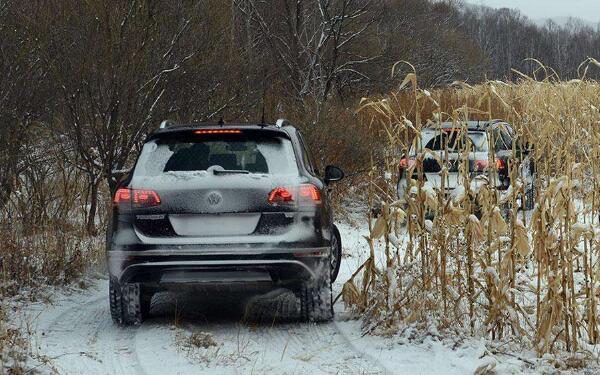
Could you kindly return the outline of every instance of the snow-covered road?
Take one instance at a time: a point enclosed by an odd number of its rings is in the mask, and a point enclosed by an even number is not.
[[[44,308],[34,322],[35,343],[40,353],[48,356],[60,374],[187,374],[191,373],[232,374],[317,374],[385,374],[385,369],[372,358],[357,351],[336,324],[266,323],[242,323],[245,311],[234,301],[209,301],[207,296],[181,295],[159,295],[154,301],[152,317],[140,327],[120,328],[111,322],[106,298],[107,282],[100,279],[85,292],[77,292],[56,301],[57,306]],[[202,332],[210,333],[215,343],[207,348],[189,345],[189,335]]]
[[[47,364],[41,367],[46,372],[64,374],[329,374],[472,374],[477,367],[491,358],[485,356],[485,344],[478,341],[468,341],[452,349],[440,340],[427,337],[414,343],[399,337],[388,338],[361,336],[360,321],[349,320],[342,304],[337,303],[335,321],[328,324],[305,324],[292,321],[274,322],[268,312],[273,310],[273,299],[247,304],[239,298],[225,294],[207,295],[195,293],[162,293],[154,297],[151,318],[138,327],[120,328],[111,322],[107,298],[108,283],[106,279],[92,279],[85,289],[71,287],[55,291],[50,297],[51,303],[37,303],[27,306],[25,310],[35,352],[39,357],[48,358]],[[339,278],[334,287],[334,293],[340,290],[342,284],[365,258],[367,249],[362,238],[365,232],[346,225],[341,225],[345,254]],[[499,373],[519,373],[528,372],[519,361],[509,360],[496,366]],[[275,299],[279,307],[286,306],[292,311],[297,304],[290,293],[283,293]],[[258,324],[255,315],[258,310],[263,316]]]

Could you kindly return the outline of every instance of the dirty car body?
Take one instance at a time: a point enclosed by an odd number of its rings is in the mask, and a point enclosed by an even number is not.
[[[331,318],[331,280],[338,274],[341,239],[333,223],[327,184],[343,177],[343,173],[336,167],[327,167],[325,179],[320,177],[299,131],[291,125],[281,126],[258,124],[199,124],[166,126],[149,135],[132,173],[122,181],[114,197],[112,215],[107,237],[107,256],[110,279],[111,314],[114,320],[121,324],[139,324],[148,313],[152,294],[167,288],[225,286],[229,288],[252,289],[288,288],[296,293],[300,299],[303,319],[326,320]]]

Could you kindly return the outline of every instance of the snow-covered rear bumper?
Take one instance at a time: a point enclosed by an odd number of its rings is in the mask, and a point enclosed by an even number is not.
[[[452,198],[465,193],[464,185],[459,181],[458,174],[451,174],[445,184],[444,194]],[[426,173],[424,183],[422,190],[434,192],[440,191],[441,185],[441,179],[438,174]],[[487,176],[481,175],[475,175],[471,176],[470,189],[473,192],[478,192],[481,187],[485,184],[489,184],[489,180]],[[399,179],[397,186],[397,198],[405,200],[407,185],[407,181],[404,177]],[[496,177],[495,179],[495,185],[498,190],[505,190],[509,188],[509,183]],[[417,188],[413,185],[412,192],[416,193]]]

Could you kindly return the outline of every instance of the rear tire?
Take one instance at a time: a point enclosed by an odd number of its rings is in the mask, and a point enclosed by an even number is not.
[[[154,293],[144,291],[144,288],[142,288],[141,299],[141,308],[142,320],[146,320],[150,315],[152,297],[153,297]]]
[[[111,317],[114,323],[119,325],[123,325],[122,297],[121,288],[117,281],[109,280],[109,301]]]
[[[122,285],[115,280],[111,279],[109,283],[109,301],[112,320],[117,324],[122,326],[131,325],[139,325],[143,322],[145,308],[147,307],[146,314],[149,310],[149,304],[142,303],[141,292],[141,285],[138,283],[128,283]],[[145,305],[143,309],[142,305]]]
[[[331,275],[327,272],[327,274],[325,278],[317,282],[313,281],[303,283],[300,289],[299,295],[300,299],[300,316],[303,321],[316,322],[327,322],[333,320],[333,305],[331,283]]]
[[[533,185],[530,189],[526,190],[524,195],[523,198],[524,199],[523,206],[524,210],[531,210],[534,208],[535,204],[535,193]]]

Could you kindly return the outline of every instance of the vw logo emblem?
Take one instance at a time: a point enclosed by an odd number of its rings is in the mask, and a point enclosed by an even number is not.
[[[223,199],[221,195],[217,192],[212,192],[208,194],[207,199],[206,199],[209,205],[214,207],[219,206],[222,202]]]

